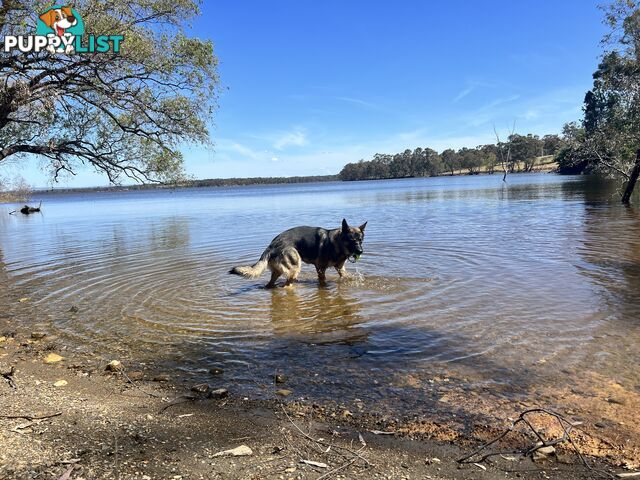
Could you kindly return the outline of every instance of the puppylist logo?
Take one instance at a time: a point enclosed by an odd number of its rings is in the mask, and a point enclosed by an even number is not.
[[[85,26],[82,18],[75,8],[68,6],[55,5],[40,13],[37,22],[35,35],[4,36],[4,52],[8,53],[16,49],[23,53],[38,52],[46,50],[52,53],[103,53],[108,52],[119,53],[121,45],[124,40],[124,35],[85,35]]]

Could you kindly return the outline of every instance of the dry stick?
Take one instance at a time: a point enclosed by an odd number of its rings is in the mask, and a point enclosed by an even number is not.
[[[0,415],[0,418],[11,419],[25,419],[30,421],[46,419],[56,417],[62,415],[62,412],[57,412],[57,413],[46,415],[37,416],[25,415]]]
[[[332,475],[345,468],[346,468],[356,461],[357,461],[358,458],[363,458],[358,456],[355,456],[347,462],[333,469],[317,478],[316,480],[321,480],[327,478]],[[366,447],[362,447],[358,452],[362,451]]]
[[[182,395],[177,397],[172,401],[168,404],[162,407],[158,413],[162,413],[169,408],[175,405],[176,405],[190,401],[195,401],[196,397],[189,395]],[[180,401],[175,401],[178,400]]]
[[[130,384],[137,388],[144,393],[152,397],[159,398],[160,396],[154,393],[150,392],[148,392],[138,385],[134,383],[126,373],[124,370],[121,372]]]
[[[291,418],[286,411],[283,405],[281,405],[283,411],[288,419],[297,430],[305,437],[315,443],[329,447],[340,449],[344,450],[354,455],[365,462],[369,466],[374,466],[366,458],[362,457],[359,453],[362,449],[355,451],[346,447],[331,444],[314,438],[309,435],[299,428],[299,427]]]

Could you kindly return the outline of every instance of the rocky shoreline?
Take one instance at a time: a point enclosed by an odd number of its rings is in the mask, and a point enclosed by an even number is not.
[[[234,394],[232,384],[224,389],[203,384],[187,385],[176,376],[147,370],[144,365],[128,365],[73,351],[45,332],[19,332],[3,330],[0,339],[0,478],[15,479],[179,479],[222,478],[228,479],[415,478],[448,479],[497,478],[538,478],[579,479],[596,478],[604,472],[631,472],[633,451],[613,448],[599,456],[596,447],[590,452],[586,436],[577,434],[575,440],[592,469],[586,468],[567,441],[533,455],[536,460],[515,455],[495,456],[484,462],[460,464],[456,461],[503,431],[505,425],[476,425],[473,431],[462,432],[449,424],[427,419],[402,419],[382,416],[359,405],[319,404],[291,394],[284,376],[269,379],[273,395],[265,401]],[[530,439],[517,435],[500,444],[500,448],[521,449]],[[552,424],[539,424],[540,432],[554,434]]]

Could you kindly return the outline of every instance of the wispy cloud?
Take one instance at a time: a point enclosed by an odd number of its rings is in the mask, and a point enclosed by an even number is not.
[[[283,133],[278,136],[273,143],[273,148],[280,150],[290,146],[296,146],[300,147],[309,144],[305,132],[299,129],[297,129],[292,131]]]
[[[261,158],[260,152],[250,147],[240,143],[234,140],[222,138],[217,140],[215,150],[218,152],[224,152],[228,153],[235,154],[255,160]]]
[[[473,85],[461,90],[452,101],[452,103],[456,103],[463,98],[467,96],[472,92],[475,90],[475,86]]]
[[[278,131],[256,134],[252,134],[248,135],[250,138],[259,140],[268,143],[270,148],[280,151],[285,149],[288,147],[300,147],[307,146],[309,143],[306,130],[301,127],[296,127],[285,131]]]
[[[338,96],[334,98],[336,99],[345,102],[365,107],[370,108],[376,108],[376,105],[373,104],[364,100],[356,98],[343,96]]]

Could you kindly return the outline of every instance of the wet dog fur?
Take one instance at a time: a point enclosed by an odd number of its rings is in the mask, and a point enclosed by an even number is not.
[[[332,267],[336,269],[341,278],[347,275],[345,264],[349,258],[363,253],[362,243],[364,239],[364,232],[367,222],[358,227],[350,227],[344,218],[341,227],[334,229],[327,229],[319,227],[299,226],[285,231],[276,236],[262,254],[258,262],[251,266],[238,266],[231,269],[229,273],[239,275],[253,279],[258,278],[267,267],[271,272],[271,278],[266,287],[273,288],[279,276],[286,276],[285,286],[289,286],[297,279],[303,263],[315,265],[320,284],[324,284],[326,280],[326,270]]]

